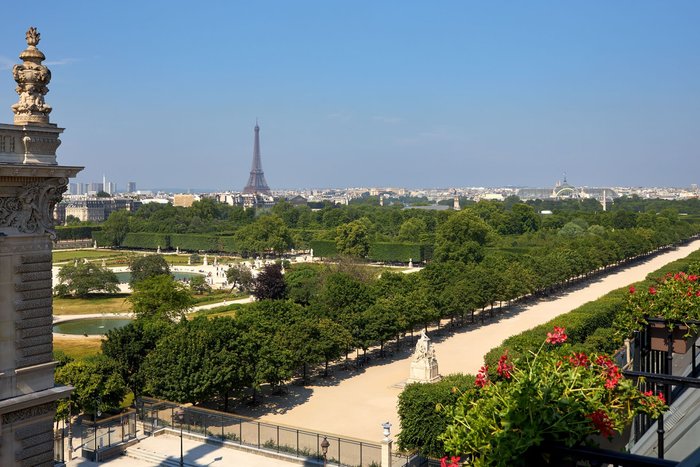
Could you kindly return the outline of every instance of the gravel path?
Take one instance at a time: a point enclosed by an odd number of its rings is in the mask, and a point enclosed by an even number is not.
[[[410,353],[406,351],[394,360],[384,363],[380,361],[359,371],[338,372],[335,379],[315,379],[314,384],[306,387],[291,385],[286,396],[267,398],[267,402],[277,407],[274,413],[261,413],[266,407],[248,410],[250,415],[259,416],[265,421],[358,438],[372,440],[380,439],[382,422],[389,421],[394,425],[393,433],[398,432],[399,423],[396,407],[401,385],[409,375]],[[522,308],[518,313],[505,313],[496,322],[458,332],[437,340],[435,347],[440,373],[444,375],[457,372],[476,373],[483,362],[483,356],[491,349],[510,336],[544,323],[585,303],[596,299],[611,291],[644,279],[646,275],[668,263],[684,257],[700,248],[700,239],[685,246],[659,255],[644,262],[597,279],[583,287],[571,290],[549,300],[543,300]]]

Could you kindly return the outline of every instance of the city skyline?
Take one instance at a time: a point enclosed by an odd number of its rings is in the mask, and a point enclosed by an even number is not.
[[[68,129],[57,152],[62,163],[86,166],[83,180],[99,180],[105,172],[121,186],[132,180],[140,187],[176,186],[220,190],[241,190],[250,171],[250,129],[258,116],[265,131],[265,174],[271,189],[299,187],[403,186],[407,187],[512,186],[550,186],[566,170],[577,186],[687,186],[698,182],[700,137],[695,124],[700,118],[700,61],[693,47],[700,37],[695,25],[700,17],[700,7],[693,2],[674,2],[673,6],[649,2],[589,2],[582,6],[540,2],[502,7],[483,3],[442,2],[431,8],[417,2],[330,4],[319,2],[208,3],[195,7],[182,2],[137,4],[127,1],[116,6],[69,1],[26,12],[18,5],[6,5],[6,16],[13,19],[0,32],[0,86],[13,90],[11,68],[23,46],[24,32],[29,25],[37,26],[53,77],[46,100],[54,109],[50,121]],[[0,93],[0,121],[12,121],[13,92]]]

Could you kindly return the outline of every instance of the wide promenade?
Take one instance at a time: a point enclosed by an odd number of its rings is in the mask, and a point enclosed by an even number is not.
[[[394,425],[394,432],[398,432],[399,422],[396,407],[401,384],[409,375],[410,353],[406,352],[392,360],[381,361],[358,372],[337,372],[334,378],[326,380],[318,378],[309,387],[290,385],[289,394],[277,398],[272,396],[265,407],[248,411],[249,415],[260,416],[264,421],[370,440],[380,440],[382,422],[389,421]],[[458,331],[442,339],[436,339],[435,344],[440,373],[444,375],[457,372],[476,373],[483,362],[483,356],[491,349],[510,336],[544,323],[585,303],[596,299],[611,291],[644,279],[646,275],[671,262],[682,258],[700,248],[700,239],[685,246],[662,254],[646,261],[597,279],[581,287],[576,287],[553,298],[540,301],[505,313],[491,323]],[[274,405],[279,404],[275,413],[265,413],[266,408]]]

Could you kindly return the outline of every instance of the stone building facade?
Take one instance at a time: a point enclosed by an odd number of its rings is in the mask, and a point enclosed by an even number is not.
[[[0,124],[0,260],[0,463],[3,467],[20,466],[51,466],[54,458],[53,421],[57,399],[69,396],[71,388],[55,385],[52,352],[52,261],[53,211],[66,189],[69,177],[75,176],[83,167],[57,166],[56,150],[60,144],[59,134],[64,130],[49,122],[50,107],[43,101],[52,74],[42,62],[46,58],[37,47],[40,36],[36,29],[30,28],[26,35],[27,47],[19,56],[23,63],[13,66],[13,76],[17,83],[18,103],[12,106],[15,124]]]

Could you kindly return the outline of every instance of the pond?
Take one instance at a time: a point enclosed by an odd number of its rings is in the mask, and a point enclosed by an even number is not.
[[[185,272],[172,272],[171,275],[177,280],[188,280],[194,277],[198,276],[202,276],[202,274]],[[131,278],[131,272],[117,272],[116,275],[120,283],[124,284],[129,282]]]
[[[127,318],[86,318],[67,321],[53,325],[53,332],[58,333],[80,335],[102,335],[113,329],[124,327],[134,320]]]

